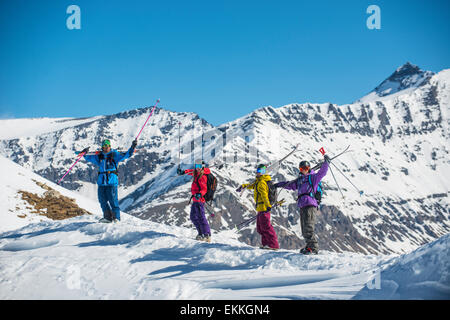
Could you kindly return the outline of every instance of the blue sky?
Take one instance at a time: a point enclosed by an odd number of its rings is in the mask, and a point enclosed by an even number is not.
[[[1,0],[0,5],[0,117],[83,117],[113,113],[154,104],[157,98],[161,98],[161,106],[170,110],[195,112],[215,126],[242,116],[257,108],[269,105],[277,107],[290,103],[317,102],[350,103],[368,93],[398,67],[408,61],[426,70],[437,72],[450,66],[450,1],[395,1],[362,0],[330,1],[147,1],[59,0],[45,1]],[[81,10],[81,30],[69,30],[66,26],[67,6],[77,4]],[[381,8],[381,30],[368,30],[366,8],[373,3]]]

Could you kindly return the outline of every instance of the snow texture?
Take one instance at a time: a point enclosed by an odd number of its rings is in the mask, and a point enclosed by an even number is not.
[[[37,222],[29,220],[27,226],[0,233],[0,299],[229,299],[389,299],[410,299],[449,298],[449,262],[450,238],[449,234],[406,255],[367,255],[349,252],[340,253],[321,251],[319,255],[305,256],[294,250],[267,251],[244,244],[236,239],[234,231],[224,231],[214,234],[212,244],[194,240],[196,233],[193,227],[175,227],[143,220],[122,213],[122,221],[115,224],[104,224],[96,222],[101,216],[100,209],[93,207],[90,201],[75,193],[66,190],[67,196],[73,196],[81,206],[95,213],[59,221],[48,220]],[[8,183],[14,182],[22,188],[34,188],[36,175],[1,157],[1,167],[8,168],[7,176],[21,178],[17,180],[11,178]],[[9,185],[2,190],[2,196],[13,206],[19,204],[14,185]],[[2,211],[2,224],[9,223],[14,219],[5,220],[5,216],[15,214]],[[40,177],[40,181],[54,187],[51,183]],[[373,280],[374,275],[380,274],[380,281]]]

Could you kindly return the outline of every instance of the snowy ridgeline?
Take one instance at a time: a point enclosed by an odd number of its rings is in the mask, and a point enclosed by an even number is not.
[[[450,233],[404,256],[365,255],[354,253],[336,253],[322,251],[318,256],[304,256],[293,250],[268,251],[254,248],[237,241],[231,232],[222,232],[214,236],[214,242],[210,244],[191,240],[195,235],[193,228],[174,227],[137,219],[124,213],[122,222],[113,225],[96,223],[98,216],[87,215],[56,222],[49,221],[31,224],[20,229],[0,234],[0,299],[224,299],[381,299],[450,299],[449,257],[450,253]]]
[[[450,242],[449,234],[406,255],[366,255],[348,252],[338,253],[322,250],[318,256],[304,256],[293,250],[266,251],[244,244],[233,230],[213,232],[213,244],[192,240],[197,233],[192,226],[177,227],[144,220],[122,213],[122,221],[117,224],[103,224],[97,223],[101,213],[98,203],[58,186],[3,157],[0,157],[0,174],[4,182],[0,185],[0,200],[4,204],[0,212],[2,227],[0,235],[0,299],[224,299],[369,299],[450,298],[449,272]],[[34,208],[21,197],[19,192],[24,191],[41,196],[49,190],[57,191],[91,213],[55,222],[44,216],[33,213]]]
[[[131,158],[119,165],[119,196],[121,208],[132,215],[155,222],[180,226],[190,226],[188,201],[191,180],[176,176],[179,132],[181,137],[182,161],[186,167],[203,153],[212,157],[211,161],[227,159],[223,168],[213,170],[220,180],[214,203],[215,216],[210,222],[214,232],[224,231],[254,215],[251,192],[235,193],[236,188],[253,177],[256,163],[275,161],[290,151],[295,143],[302,142],[299,150],[270,175],[276,181],[295,179],[298,174],[298,163],[305,158],[316,164],[321,158],[318,148],[323,147],[331,156],[351,144],[351,151],[333,162],[365,193],[362,197],[334,167],[337,180],[345,196],[344,200],[331,174],[324,177],[325,195],[322,213],[318,216],[317,227],[320,248],[337,252],[342,250],[366,253],[406,253],[449,232],[450,228],[449,201],[450,161],[448,145],[448,113],[450,109],[450,70],[444,70],[436,74],[430,73],[408,63],[401,67],[359,102],[347,105],[306,103],[286,105],[278,108],[264,107],[233,121],[214,127],[194,113],[174,112],[158,107],[139,139],[138,150]],[[149,107],[114,114],[83,119],[18,119],[0,120],[0,154],[51,181],[58,181],[76,159],[76,152],[88,146],[93,150],[107,136],[119,150],[126,150],[149,115]],[[274,214],[272,221],[282,248],[294,249],[304,246],[299,223],[299,215],[293,192],[282,190],[281,195],[287,203]],[[81,160],[61,182],[62,186],[97,202],[96,181],[98,168]],[[252,225],[241,232],[240,241],[256,246],[259,238]]]

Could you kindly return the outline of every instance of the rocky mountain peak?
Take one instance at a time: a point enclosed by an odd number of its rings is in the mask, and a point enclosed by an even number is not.
[[[404,90],[417,88],[428,84],[430,80],[435,73],[430,71],[426,71],[415,65],[409,62],[407,62],[399,67],[387,78],[383,81],[372,91],[367,95],[355,102],[364,103],[380,99],[379,98],[394,94]]]
[[[427,84],[434,73],[430,71],[425,71],[421,69],[417,66],[408,62],[396,69],[396,71],[392,74],[378,86],[375,89],[376,94],[381,97],[396,93],[403,90],[410,88],[415,88]]]

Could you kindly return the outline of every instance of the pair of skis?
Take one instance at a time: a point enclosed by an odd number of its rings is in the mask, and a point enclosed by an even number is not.
[[[95,150],[97,151],[93,151],[85,153],[84,155],[98,155],[103,152],[101,151],[103,150]],[[117,152],[122,153],[126,153],[127,151],[128,150],[121,151],[123,150],[117,150]],[[81,154],[81,151],[75,151],[76,156],[77,155]],[[135,149],[134,152],[137,152],[142,149]]]
[[[235,226],[235,231],[237,232],[239,231],[250,224],[257,219],[259,212],[258,214],[236,225]],[[278,201],[272,206],[272,209],[276,208],[283,205],[285,201],[286,200],[282,199]]]
[[[271,163],[267,166],[266,173],[268,173],[274,171],[274,169],[279,167],[283,161],[293,154],[295,152],[296,152],[300,144],[296,144],[298,145],[295,145],[292,151],[291,151],[285,156],[281,159],[274,162],[275,163]],[[240,193],[240,197],[242,196],[245,190],[245,188],[243,188]],[[256,182],[256,179],[249,183],[252,184]]]

